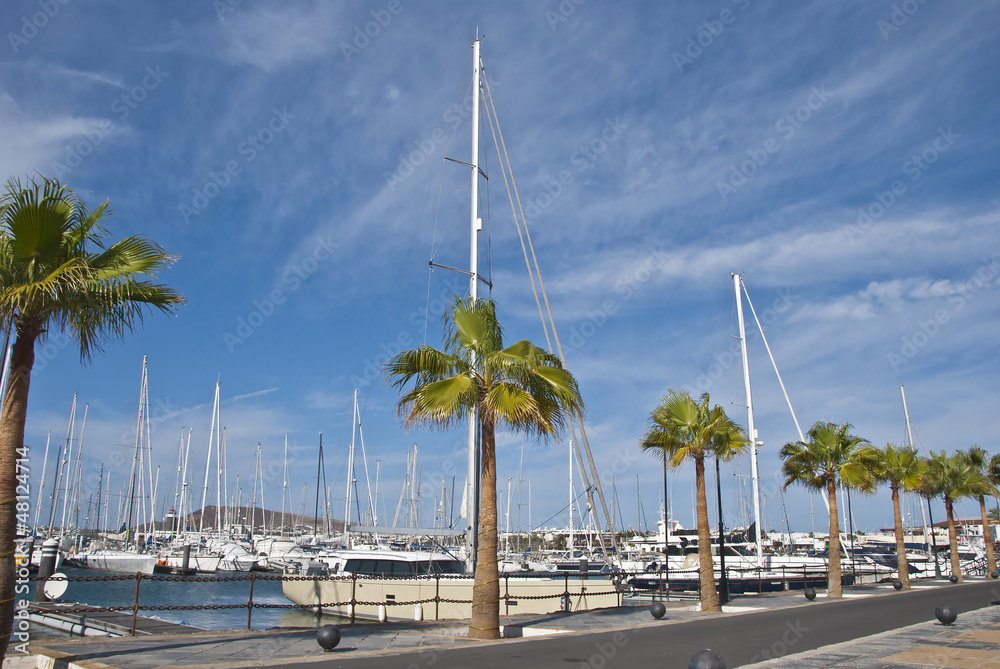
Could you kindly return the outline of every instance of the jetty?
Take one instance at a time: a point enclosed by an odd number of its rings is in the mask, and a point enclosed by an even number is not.
[[[140,635],[171,634],[187,634],[204,631],[199,628],[129,612],[113,611],[76,602],[33,602],[27,608],[29,622],[65,632],[73,636],[105,636],[116,637]]]

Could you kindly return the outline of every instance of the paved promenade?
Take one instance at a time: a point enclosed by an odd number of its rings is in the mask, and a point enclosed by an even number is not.
[[[199,632],[181,635],[40,639],[29,647],[35,656],[7,656],[3,669],[42,667],[141,669],[250,666],[367,667],[397,666],[411,668],[550,666],[557,667],[687,667],[688,659],[701,648],[713,648],[731,667],[848,667],[857,668],[1000,667],[1000,604],[1000,582],[975,579],[957,585],[935,580],[915,582],[912,591],[896,592],[889,585],[846,587],[844,600],[807,602],[801,593],[738,597],[719,615],[700,614],[689,602],[671,602],[663,620],[654,620],[646,607],[640,607],[504,619],[506,639],[496,642],[476,642],[465,639],[461,621],[343,625],[340,645],[328,654],[317,645],[315,629]],[[936,622],[933,609],[944,603],[953,604],[960,616],[951,627]]]

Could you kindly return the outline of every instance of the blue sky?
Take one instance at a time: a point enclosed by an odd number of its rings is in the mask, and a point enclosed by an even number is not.
[[[167,277],[189,300],[176,318],[151,316],[142,328],[85,365],[57,332],[37,353],[26,436],[37,478],[47,433],[63,440],[73,394],[90,407],[83,447],[91,489],[101,462],[113,463],[112,490],[120,487],[133,442],[142,355],[148,355],[154,457],[161,465],[161,489],[172,502],[180,434],[192,430],[193,479],[202,480],[215,381],[220,379],[231,487],[238,471],[247,491],[258,441],[267,464],[266,505],[278,508],[283,437],[290,441],[289,508],[312,510],[318,435],[322,431],[335,514],[342,517],[353,388],[358,387],[370,477],[380,461],[380,524],[394,516],[409,448],[419,443],[424,489],[422,524],[433,523],[433,497],[465,463],[454,453],[463,433],[403,432],[394,412],[397,395],[376,377],[378,364],[397,347],[440,343],[440,305],[466,284],[460,275],[428,268],[428,260],[465,268],[468,263],[468,172],[443,157],[469,161],[469,124],[463,109],[471,78],[471,42],[483,34],[482,58],[570,369],[577,375],[588,407],[587,432],[610,500],[613,476],[624,525],[637,524],[637,480],[647,525],[656,518],[662,483],[658,462],[636,448],[650,413],[668,388],[706,391],[735,417],[745,419],[741,364],[734,356],[735,310],[731,272],[742,273],[803,429],[818,420],[853,423],[856,433],[879,445],[906,440],[899,389],[903,383],[921,448],[1000,448],[996,385],[1000,312],[998,249],[997,26],[1000,3],[719,1],[714,3],[482,2],[214,2],[154,4],[107,1],[38,0],[5,3],[0,13],[6,43],[0,46],[0,175],[59,177],[96,204],[110,198],[113,235],[146,234],[180,258]],[[482,142],[490,178],[480,265],[489,273],[508,338],[544,341],[492,143]],[[768,528],[787,515],[794,530],[826,527],[825,512],[799,488],[777,495],[778,448],[798,436],[759,337],[753,336],[750,354]],[[539,445],[506,433],[500,437],[500,488],[515,480],[524,443],[520,526],[527,526],[527,481],[531,479],[531,522],[565,523],[567,444]],[[731,524],[739,524],[749,494],[747,461],[723,469],[724,502]],[[852,501],[858,528],[867,531],[892,524],[885,491]],[[674,518],[692,526],[692,467],[670,474]]]

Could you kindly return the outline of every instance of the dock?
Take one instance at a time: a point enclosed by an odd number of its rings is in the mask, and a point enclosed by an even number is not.
[[[74,602],[33,602],[28,608],[28,618],[30,622],[66,632],[74,636],[101,636],[120,637],[133,635],[133,615],[129,612],[108,611],[82,603]],[[187,634],[204,631],[199,628],[136,614],[134,618],[134,635]]]

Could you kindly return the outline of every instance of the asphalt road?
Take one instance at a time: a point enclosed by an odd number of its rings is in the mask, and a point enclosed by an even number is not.
[[[947,602],[960,613],[980,609],[1000,599],[1000,582],[977,581],[940,588],[921,589],[836,601],[819,600],[788,608],[732,614],[674,622],[663,621],[630,629],[499,641],[495,643],[451,648],[436,648],[399,654],[351,658],[349,654],[332,653],[332,657],[307,664],[315,669],[343,667],[353,669],[398,667],[402,669],[580,667],[599,669],[615,667],[642,668],[651,667],[684,669],[695,652],[708,647],[723,656],[729,668],[802,652],[923,622],[934,621],[936,607]]]

